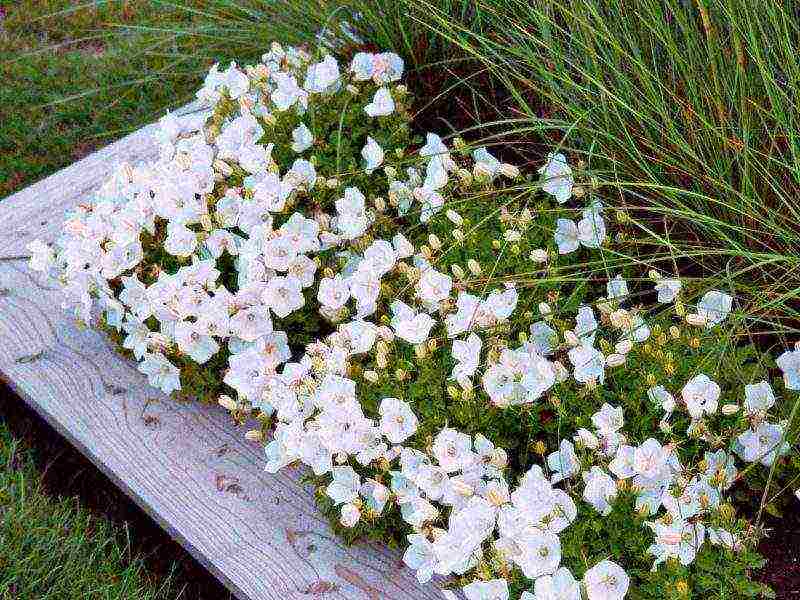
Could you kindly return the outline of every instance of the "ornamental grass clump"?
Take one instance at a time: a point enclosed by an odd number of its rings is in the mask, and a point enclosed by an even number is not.
[[[31,244],[33,267],[61,281],[67,298],[86,322],[100,309],[100,324],[161,391],[220,403],[242,424],[254,416],[261,425],[245,435],[264,444],[267,472],[304,464],[321,508],[348,541],[368,536],[402,548],[404,561],[423,582],[442,575],[471,600],[533,600],[757,596],[763,589],[749,578],[758,565],[759,516],[746,512],[753,500],[775,512],[800,469],[792,444],[796,436],[795,391],[800,389],[800,350],[787,351],[776,363],[736,339],[734,298],[671,273],[612,272],[615,237],[625,235],[625,217],[604,205],[587,165],[552,152],[535,175],[498,160],[492,150],[412,130],[412,98],[401,82],[404,63],[393,53],[358,53],[344,66],[333,57],[274,45],[257,66],[212,68],[197,98],[210,109],[201,117],[165,116],[157,130],[162,155],[150,165],[122,166],[91,202],[72,210],[54,249],[38,241]],[[772,381],[779,367],[785,380]]]

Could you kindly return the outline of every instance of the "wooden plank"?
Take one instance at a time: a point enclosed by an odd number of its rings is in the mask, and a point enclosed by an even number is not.
[[[345,600],[424,600],[444,597],[437,585],[421,586],[395,553],[380,545],[366,544],[347,548],[333,534],[317,510],[310,492],[298,482],[298,473],[284,472],[277,475],[265,474],[262,446],[243,440],[242,431],[234,429],[223,409],[174,402],[149,387],[133,364],[120,358],[101,334],[77,326],[59,307],[63,296],[58,289],[42,285],[29,271],[23,258],[26,244],[34,238],[54,240],[66,210],[85,199],[119,161],[138,162],[156,156],[150,126],[136,132],[72,166],[0,202],[0,330],[0,371],[19,395],[74,444],[239,597],[244,600],[340,599]]]

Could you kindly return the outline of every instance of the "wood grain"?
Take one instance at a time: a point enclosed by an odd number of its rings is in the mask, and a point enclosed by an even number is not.
[[[135,163],[155,157],[151,125],[115,143],[68,168],[0,202],[0,364],[0,372],[20,396],[74,444],[242,600],[299,600],[303,599],[372,600],[424,600],[445,597],[437,584],[420,585],[394,552],[374,543],[345,547],[332,533],[316,508],[310,492],[298,482],[298,473],[284,472],[277,475],[265,474],[262,446],[244,440],[241,429],[236,431],[222,409],[174,402],[148,386],[133,364],[120,358],[101,334],[77,326],[59,307],[62,299],[59,290],[42,284],[25,265],[26,244],[34,238],[54,240],[66,210],[83,201],[120,161]]]

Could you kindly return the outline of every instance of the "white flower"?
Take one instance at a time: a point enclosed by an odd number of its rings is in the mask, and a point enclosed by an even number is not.
[[[508,600],[509,596],[508,582],[504,579],[494,579],[487,581],[475,581],[463,587],[462,589],[467,600]]]
[[[470,387],[470,380],[474,375],[479,365],[482,339],[472,332],[466,340],[453,340],[452,355],[456,363],[450,376],[465,388]]]
[[[581,444],[585,447],[591,449],[596,449],[599,447],[600,443],[597,437],[593,433],[583,427],[577,430],[576,434],[573,438],[575,442]]]
[[[438,134],[428,132],[426,135],[426,143],[423,147],[419,149],[419,155],[422,157],[430,157],[439,156],[446,159],[450,157],[448,149]],[[445,161],[446,164],[449,161]]]
[[[545,165],[539,169],[543,179],[542,188],[545,192],[555,197],[558,202],[564,204],[572,195],[572,190],[574,182],[572,171],[564,155],[560,153],[549,153]]]
[[[579,237],[579,231],[575,222],[568,219],[559,218],[557,221],[557,227],[554,236],[555,242],[558,247],[559,254],[568,254],[578,249],[580,244]]]
[[[392,82],[398,80],[402,75],[404,66],[403,61],[396,53],[387,53],[373,54],[360,52],[355,55],[351,64],[350,70],[354,75],[354,81],[365,81],[371,79],[378,84],[383,84]]]
[[[322,62],[309,65],[303,87],[307,91],[311,93],[329,93],[337,90],[340,84],[338,63],[331,55],[327,55]]]
[[[224,73],[224,83],[228,89],[229,95],[232,99],[237,99],[244,95],[248,91],[249,85],[249,80],[246,74],[238,69],[235,62],[232,62]]]
[[[252,342],[273,332],[273,327],[268,306],[260,304],[241,309],[232,315],[229,325],[231,334],[247,342]]]
[[[149,384],[167,394],[181,389],[180,378],[179,379],[180,372],[178,368],[170,362],[160,353],[146,353],[143,360],[138,367],[139,371],[147,375]]]
[[[123,331],[127,334],[123,342],[123,347],[131,351],[137,360],[141,360],[147,350],[150,333],[149,328],[140,321],[130,318],[130,315],[126,315],[126,319],[122,325]]]
[[[582,245],[588,248],[597,248],[604,242],[606,235],[606,227],[603,218],[596,214],[585,217],[578,222],[577,227],[579,240]]]
[[[598,466],[593,466],[589,472],[584,472],[583,477],[585,482],[585,486],[583,494],[583,499],[603,515],[608,515],[612,511],[611,502],[616,498],[617,492],[617,488],[613,479]]]
[[[417,283],[417,297],[424,303],[428,305],[434,305],[448,298],[452,289],[453,280],[450,276],[437,271],[432,268],[425,269]]]
[[[792,351],[786,351],[780,355],[776,361],[777,366],[782,370],[783,374],[784,384],[788,390],[800,390],[800,350],[794,350]]]
[[[569,441],[565,439],[560,442],[559,450],[548,455],[547,462],[548,466],[552,472],[550,480],[553,485],[565,479],[571,478],[579,473],[580,469],[580,462],[575,452],[573,444]]]
[[[772,388],[766,380],[751,384],[745,385],[745,408],[749,415],[764,414],[775,404],[776,400]]]
[[[624,569],[614,562],[608,560],[604,560],[585,572],[583,580],[587,595],[587,600],[621,600],[626,596],[630,583],[630,579]]]
[[[368,479],[362,486],[360,493],[365,500],[368,507],[374,512],[378,514],[382,513],[385,506],[389,499],[389,488],[373,479]]]
[[[313,163],[308,160],[301,158],[297,158],[293,163],[291,168],[284,177],[282,183],[289,195],[294,188],[303,188],[310,191],[314,186],[317,180],[317,174]]]
[[[339,231],[346,239],[350,240],[359,237],[365,233],[369,223],[366,211],[366,199],[362,193],[356,187],[347,187],[344,192],[344,196],[336,201],[337,219],[337,227]]]
[[[649,399],[667,413],[671,413],[675,409],[676,403],[674,396],[662,386],[655,386],[648,389],[647,394]]]
[[[293,151],[297,153],[301,153],[303,152],[313,145],[314,140],[313,135],[305,124],[303,122],[292,131],[293,142],[291,146]]]
[[[709,541],[713,544],[722,546],[734,552],[739,552],[743,548],[742,543],[738,535],[732,533],[724,529],[720,528],[709,527],[707,530]]]
[[[617,275],[615,278],[607,282],[607,293],[609,299],[614,299],[627,297],[629,293],[626,281],[622,277],[621,275]]]
[[[384,162],[384,152],[381,147],[372,137],[368,136],[367,139],[367,143],[362,149],[361,154],[366,162],[365,171],[368,175],[372,173]]]
[[[439,190],[445,186],[449,179],[447,171],[445,167],[443,158],[437,155],[431,158],[428,163],[426,169],[426,174],[422,189],[428,192],[433,192]]]
[[[656,537],[655,542],[648,548],[648,552],[656,558],[653,567],[654,571],[656,566],[670,558],[677,558],[683,566],[691,564],[704,541],[705,535],[705,526],[701,523],[694,523],[677,519],[668,525],[658,522],[646,522],[645,524],[652,529]]]
[[[276,276],[269,280],[262,295],[262,300],[279,318],[284,318],[293,312],[303,307],[305,302],[302,290],[302,283],[295,277],[290,275],[285,277]]]
[[[392,114],[395,110],[395,103],[388,88],[382,87],[377,90],[371,103],[367,104],[364,109],[367,115],[371,117],[386,116]]]
[[[340,521],[341,525],[347,528],[353,528],[359,521],[362,514],[355,504],[347,503],[342,506],[340,516]]]
[[[597,331],[599,326],[592,308],[585,305],[579,307],[576,317],[576,325],[573,331],[575,335],[581,343],[591,346],[594,344]]]
[[[344,306],[350,296],[350,289],[348,281],[339,274],[337,274],[332,278],[324,278],[320,280],[317,298],[322,305],[332,310],[338,310]]]
[[[674,302],[682,287],[682,283],[677,279],[661,279],[655,286],[657,293],[657,301],[660,303],[669,303]]]
[[[700,419],[705,414],[711,415],[717,411],[718,401],[721,391],[719,385],[704,374],[699,374],[688,381],[682,390],[681,395],[684,402],[690,415],[694,419]]]
[[[203,334],[198,329],[196,323],[190,323],[186,321],[180,321],[175,326],[174,336],[180,350],[186,354],[193,360],[199,364],[205,363],[215,354],[219,351],[220,347],[218,343],[211,337]]]
[[[561,567],[552,575],[545,575],[537,579],[534,584],[534,596],[530,600],[581,600],[580,586],[578,581],[576,581],[570,570],[565,567]],[[525,600],[524,593],[521,600]]]
[[[427,340],[431,330],[435,322],[430,316],[425,313],[417,313],[402,301],[396,300],[390,305],[393,315],[391,321],[391,325],[398,337],[411,344],[420,344]]]
[[[331,471],[333,478],[331,482],[326,489],[326,495],[337,504],[351,503],[358,498],[359,492],[361,485],[360,478],[351,466],[341,466],[339,467],[333,467]]]
[[[560,564],[561,556],[561,544],[557,535],[531,527],[515,537],[514,541],[520,550],[519,554],[512,555],[511,559],[520,567],[525,577],[535,579],[541,576],[554,573]]]
[[[361,320],[353,320],[339,327],[339,331],[343,333],[347,336],[350,355],[363,354],[369,352],[375,344],[378,333],[377,327],[372,323]]]
[[[381,281],[379,275],[369,268],[359,268],[355,274],[349,278],[351,296],[356,300],[357,314],[358,318],[363,318],[373,313],[376,309],[381,287]]]
[[[295,103],[299,103],[301,107],[306,108],[308,103],[308,93],[299,86],[295,77],[287,73],[281,72],[276,72],[271,74],[273,81],[278,85],[271,93],[270,98],[275,105],[278,111],[285,111],[292,107]]]
[[[474,169],[476,175],[483,176],[489,179],[494,178],[500,170],[501,166],[500,161],[490,154],[484,146],[473,151],[472,157],[475,162]]]
[[[468,466],[472,463],[474,456],[471,450],[472,444],[470,437],[449,427],[440,431],[434,440],[431,452],[438,462],[439,465],[449,473],[460,470]]]
[[[416,416],[408,404],[401,400],[394,398],[384,398],[381,403],[379,410],[381,416],[380,425],[381,432],[392,444],[401,444],[415,433],[418,425],[418,421]]]
[[[592,381],[603,383],[605,375],[605,357],[600,351],[592,347],[585,342],[569,350],[568,356],[574,368],[573,375],[578,382],[585,383]]]
[[[391,244],[385,240],[375,240],[364,252],[364,262],[359,265],[359,269],[366,268],[366,264],[374,271],[376,275],[382,276],[390,271],[395,265],[397,260],[397,256],[395,251]]]
[[[515,372],[509,366],[502,364],[491,364],[485,371],[481,380],[485,391],[489,396],[492,403],[497,406],[508,406],[516,396],[521,395],[521,387],[515,380]]]
[[[419,187],[414,190],[415,197],[419,200],[422,206],[420,212],[420,222],[427,223],[431,217],[440,211],[444,204],[444,196],[435,191],[425,187]]]
[[[736,440],[736,452],[745,462],[759,462],[766,467],[771,466],[777,456],[785,453],[790,446],[785,440],[784,428],[782,426],[762,421],[755,430],[749,430],[739,435]]]
[[[633,457],[633,466],[638,474],[648,479],[653,479],[661,473],[666,464],[669,457],[667,452],[656,439],[650,438],[635,449]]]
[[[292,277],[301,283],[302,288],[307,288],[313,285],[315,281],[314,276],[317,269],[317,263],[306,255],[297,255],[290,263],[287,270],[287,276]]]
[[[171,221],[167,227],[167,236],[163,244],[164,250],[173,255],[180,257],[187,257],[191,255],[197,247],[197,236],[192,230],[181,224]]]
[[[733,298],[729,295],[715,290],[711,290],[705,294],[697,306],[697,313],[705,323],[709,329],[723,321],[731,311]]]
[[[402,233],[397,233],[392,239],[392,244],[398,259],[408,258],[414,254],[414,247]]]
[[[404,554],[403,561],[407,566],[416,572],[417,579],[421,583],[425,583],[431,580],[437,563],[437,558],[432,544],[424,535],[418,534],[411,534],[407,537],[409,545]]]
[[[214,229],[205,241],[206,247],[214,258],[220,258],[223,252],[227,251],[232,257],[238,254],[237,238],[232,234],[226,230],[222,229]]]

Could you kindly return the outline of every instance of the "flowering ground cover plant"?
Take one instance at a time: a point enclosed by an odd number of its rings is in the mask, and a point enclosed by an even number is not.
[[[85,322],[100,308],[101,325],[161,391],[221,403],[240,424],[255,416],[261,424],[246,435],[265,444],[265,468],[272,472],[303,463],[320,504],[340,534],[353,541],[367,535],[403,548],[405,562],[423,582],[443,575],[470,600],[608,600],[621,598],[754,597],[765,591],[748,576],[762,562],[753,547],[763,533],[748,510],[757,492],[762,505],[775,512],[800,469],[794,442],[796,390],[800,390],[800,350],[786,351],[775,363],[732,335],[733,297],[681,280],[678,273],[613,272],[615,236],[624,233],[625,217],[603,204],[587,166],[552,152],[534,175],[502,162],[489,149],[412,131],[411,96],[402,84],[403,63],[395,53],[358,53],[348,63],[275,44],[257,66],[213,68],[197,96],[212,109],[209,118],[163,117],[158,133],[162,156],[150,165],[122,166],[92,201],[73,210],[55,247],[32,242],[32,267],[59,280]]]

